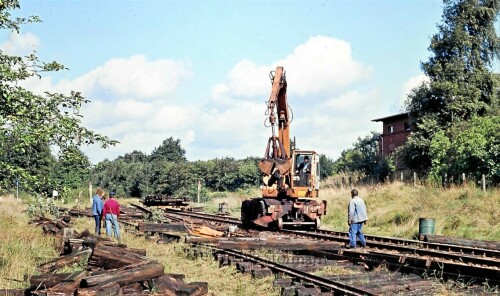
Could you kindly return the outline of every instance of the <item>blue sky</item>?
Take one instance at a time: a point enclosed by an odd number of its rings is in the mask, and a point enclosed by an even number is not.
[[[19,36],[1,33],[0,48],[14,54],[22,54],[34,49],[44,61],[56,60],[63,63],[70,70],[46,76],[40,80],[27,82],[26,86],[34,91],[48,90],[66,92],[73,90],[81,91],[92,102],[83,108],[85,126],[122,142],[118,146],[105,150],[90,146],[84,149],[94,163],[107,158],[112,159],[127,152],[138,150],[149,153],[165,139],[171,136],[180,139],[189,160],[228,157],[262,156],[271,130],[264,127],[266,101],[270,91],[268,73],[278,65],[285,66],[288,82],[288,100],[294,114],[291,131],[301,149],[313,149],[335,159],[359,137],[365,137],[371,130],[381,131],[381,125],[370,120],[399,112],[406,94],[423,79],[420,63],[429,57],[428,45],[442,14],[442,2],[426,0],[412,1],[121,1],[21,1],[21,10],[15,14],[40,16],[43,23],[23,26]]]

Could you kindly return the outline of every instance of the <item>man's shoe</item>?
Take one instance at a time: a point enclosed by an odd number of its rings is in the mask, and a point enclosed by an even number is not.
[[[353,246],[349,244],[348,244],[344,247],[347,249],[353,249],[356,247],[354,246]]]

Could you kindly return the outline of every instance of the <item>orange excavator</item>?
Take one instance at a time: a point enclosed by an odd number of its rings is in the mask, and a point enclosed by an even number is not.
[[[241,209],[241,219],[244,225],[251,227],[256,225],[276,229],[304,227],[316,229],[320,227],[320,217],[326,214],[326,201],[318,199],[320,175],[319,155],[315,151],[294,149],[295,143],[291,142],[290,135],[291,111],[288,105],[286,92],[287,86],[286,76],[283,67],[277,67],[275,71],[271,71],[270,76],[272,88],[266,111],[272,132],[271,136],[268,141],[264,157],[259,163],[259,168],[263,174],[262,196],[243,201]]]

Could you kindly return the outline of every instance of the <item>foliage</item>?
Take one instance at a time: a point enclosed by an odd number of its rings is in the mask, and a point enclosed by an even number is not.
[[[40,141],[34,141],[24,146],[24,150],[18,151],[13,150],[18,146],[19,139],[13,137],[9,137],[1,145],[5,148],[0,150],[0,163],[8,163],[12,165],[23,169],[25,173],[31,176],[33,182],[28,183],[29,180],[24,178],[20,175],[16,176],[18,180],[21,189],[26,188],[26,186],[30,186],[38,192],[49,193],[52,188],[48,173],[54,169],[57,161],[51,153],[50,148],[48,144]],[[0,168],[0,183],[3,187],[8,188],[15,186],[15,180],[3,176]]]
[[[361,172],[367,175],[377,175],[380,180],[384,180],[384,178],[394,171],[395,168],[392,162],[392,159],[383,157],[379,152],[379,140],[380,134],[376,132],[373,132],[364,138],[358,138],[357,142],[353,144],[354,147],[343,151],[338,159],[333,163],[334,173],[348,173]]]
[[[496,116],[487,116],[483,117],[476,117],[469,121],[454,125],[447,133],[441,131],[437,132],[431,141],[430,150],[430,154],[432,161],[431,177],[435,180],[439,180],[446,173],[449,177],[456,176],[455,180],[460,180],[461,173],[464,173],[477,180],[480,180],[482,174],[486,175],[488,181],[494,184],[500,183],[500,117]]]
[[[154,149],[152,153],[149,157],[149,161],[153,162],[162,161],[168,161],[175,162],[179,161],[182,162],[186,161],[185,154],[185,150],[181,146],[180,139],[173,140],[173,137],[169,137],[169,138],[163,141],[162,145]]]
[[[145,222],[158,223],[164,223],[168,222],[168,220],[165,216],[165,212],[160,208],[152,208],[147,216],[145,216],[144,220]]]
[[[445,149],[440,149],[439,144],[447,144],[446,136],[449,140],[449,145],[454,145],[456,130],[463,128],[468,129],[467,124],[462,123],[472,120],[478,116],[498,115],[499,103],[500,98],[498,88],[498,74],[492,73],[491,68],[494,60],[500,58],[500,40],[494,26],[500,11],[500,0],[445,0],[442,23],[438,27],[438,33],[433,36],[429,49],[433,53],[427,62],[422,63],[422,69],[429,78],[431,82],[422,84],[411,92],[406,103],[406,108],[410,113],[412,128],[413,132],[402,151],[406,162],[409,167],[424,173],[430,171],[431,175],[442,173],[460,165],[454,162],[457,158],[447,161],[451,166],[442,165]],[[473,145],[480,144],[474,141]]]
[[[65,70],[64,66],[54,61],[47,63],[40,61],[34,52],[26,57],[11,56],[0,50],[0,114],[0,150],[16,154],[25,154],[35,147],[40,147],[48,145],[62,151],[72,147],[78,147],[84,144],[99,143],[103,148],[117,143],[82,126],[80,111],[82,105],[89,102],[78,92],[73,91],[69,94],[52,93],[36,94],[22,87],[22,83],[28,79],[40,78],[46,72]],[[28,190],[40,192],[49,181],[45,178],[38,176],[18,162],[7,157],[0,157],[0,178],[4,184],[10,184],[4,180],[23,179]],[[20,27],[27,23],[39,22],[38,17],[20,18],[12,18],[10,12],[20,8],[18,0],[6,0],[0,6],[0,29],[19,33]]]
[[[320,175],[321,179],[325,179],[328,177],[333,175],[335,171],[335,161],[324,154],[320,154],[319,156],[320,168]]]
[[[31,200],[27,208],[27,213],[30,218],[41,217],[45,217],[48,215],[56,219],[59,215],[59,210],[57,206],[56,206],[51,198],[45,198],[41,196],[34,196]]]
[[[53,179],[55,182],[58,189],[61,190],[66,187],[69,189],[73,189],[77,188],[83,184],[83,182],[89,180],[91,164],[87,156],[77,147],[69,147],[61,152],[53,173]]]

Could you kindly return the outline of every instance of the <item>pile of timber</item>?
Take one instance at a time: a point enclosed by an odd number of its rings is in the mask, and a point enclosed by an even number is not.
[[[173,197],[160,194],[155,194],[153,195],[149,195],[142,198],[142,203],[146,206],[166,206],[183,207],[188,206],[191,201],[189,198],[175,198]]]
[[[41,226],[48,233],[53,233],[57,235],[62,235],[64,242],[64,249],[61,256],[37,267],[42,274],[30,277],[30,286],[26,289],[18,289],[0,290],[0,295],[42,295],[46,296],[73,295],[186,295],[194,296],[208,294],[208,284],[204,282],[194,282],[188,283],[184,282],[184,275],[174,274],[165,274],[163,265],[158,262],[147,257],[145,249],[128,248],[126,245],[93,236],[86,230],[79,234],[66,228],[56,230],[57,225],[62,225],[60,220],[51,221],[45,218],[39,218],[31,224]],[[82,270],[70,273],[56,273],[62,268],[76,265],[80,266]]]
[[[131,221],[142,220],[144,217],[144,211],[133,207],[121,206],[120,211],[120,221],[131,222]],[[64,208],[60,208],[60,211],[68,214],[75,217],[93,217],[91,208],[81,209],[75,207],[71,209]]]

